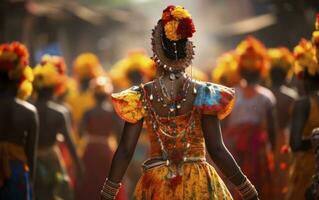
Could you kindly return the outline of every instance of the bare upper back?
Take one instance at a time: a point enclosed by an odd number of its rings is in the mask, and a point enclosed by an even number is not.
[[[60,132],[61,132],[64,127],[66,122],[65,119],[67,111],[64,107],[58,104],[51,101],[46,101],[48,102],[38,103],[36,104],[39,114],[39,120],[40,124],[39,133],[39,147],[49,147],[55,144],[56,140],[56,135]]]
[[[29,103],[15,98],[4,98],[0,100],[0,141],[5,141],[12,142],[23,145],[25,144],[26,137],[28,133],[36,123],[37,119],[37,112],[35,107]]]
[[[159,116],[163,116],[165,117],[168,115],[169,111],[169,107],[163,107],[163,103],[160,101],[158,101],[158,98],[165,98],[162,93],[160,87],[159,83],[153,81],[146,84],[145,85],[145,89],[147,93],[147,98],[149,98],[152,93],[154,100],[152,101],[152,105]],[[177,116],[189,113],[193,108],[193,103],[196,97],[196,94],[194,94],[194,86],[196,90],[200,87],[200,83],[194,80],[191,80],[190,86],[188,87],[187,91],[182,91],[187,93],[186,96],[186,101],[182,103],[182,105],[181,109],[177,109],[176,112],[176,116]],[[173,86],[173,93],[175,97],[180,93],[183,86],[183,82],[181,81],[175,81],[174,85]],[[168,83],[166,87],[168,88],[170,84]]]

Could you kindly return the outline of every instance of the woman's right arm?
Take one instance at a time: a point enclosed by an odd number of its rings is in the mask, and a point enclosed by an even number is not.
[[[207,150],[214,162],[225,176],[229,179],[228,180],[234,184],[245,200],[249,199],[250,200],[258,200],[258,195],[254,187],[248,180],[242,172],[231,154],[227,149],[224,144],[223,140],[220,126],[220,122],[216,116],[210,115],[202,115],[201,122]]]
[[[143,119],[138,121],[138,122],[133,124],[128,122],[125,122],[124,127],[119,145],[114,155],[111,166],[110,171],[107,179],[114,183],[120,183],[123,177],[135,150],[136,144],[137,144],[140,133],[143,126]]]

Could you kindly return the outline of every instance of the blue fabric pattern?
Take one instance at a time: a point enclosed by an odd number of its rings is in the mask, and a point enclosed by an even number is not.
[[[204,83],[198,88],[198,92],[197,95],[195,99],[194,106],[197,107],[210,106],[208,107],[214,106],[219,104],[221,99],[221,91],[219,87],[219,85],[210,83],[206,82],[208,83]]]
[[[29,174],[25,169],[25,165],[23,162],[16,160],[12,160],[14,161],[10,161],[11,175],[10,179],[6,180],[3,185],[0,189],[0,199],[7,200],[32,200],[32,196],[31,185],[29,179]]]

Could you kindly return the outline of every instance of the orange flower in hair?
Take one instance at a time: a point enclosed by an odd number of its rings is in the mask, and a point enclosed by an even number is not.
[[[244,70],[260,72],[260,75],[265,76],[267,72],[269,65],[269,61],[267,55],[267,50],[261,41],[251,36],[249,37],[248,37],[237,46],[236,51],[236,52],[239,56],[239,60],[238,67],[239,71]]]
[[[18,42],[11,42],[13,43],[0,44],[0,71],[6,72],[11,80],[18,80],[18,98],[25,99],[31,95],[32,91],[32,86],[33,76],[31,68],[28,66],[29,60],[29,54],[27,48],[22,44]]]

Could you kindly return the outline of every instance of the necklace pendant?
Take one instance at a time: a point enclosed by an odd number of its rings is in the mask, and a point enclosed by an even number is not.
[[[153,99],[153,94],[151,94],[149,98],[152,102]]]
[[[164,102],[163,107],[167,107],[167,104],[165,103]]]
[[[162,100],[159,98],[158,97],[157,102],[160,102]]]
[[[177,109],[180,109],[181,108],[181,104],[177,104]]]
[[[170,80],[172,80],[172,81],[176,79],[176,77],[174,73],[171,73],[169,76]]]

